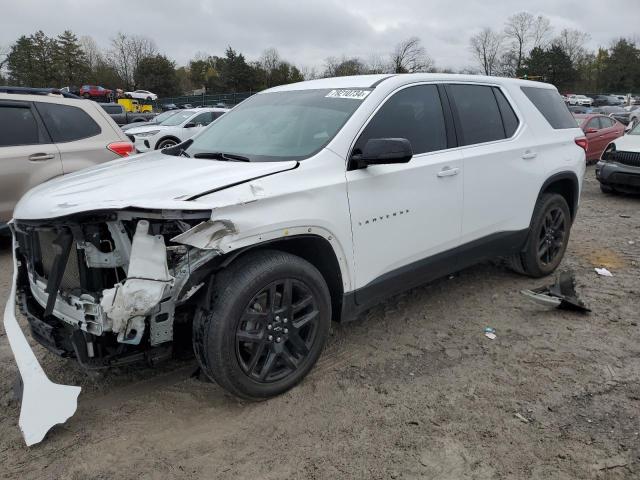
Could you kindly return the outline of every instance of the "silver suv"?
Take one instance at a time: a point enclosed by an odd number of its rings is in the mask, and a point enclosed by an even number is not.
[[[11,217],[15,204],[27,190],[49,179],[90,166],[128,155],[133,152],[133,147],[126,136],[98,104],[50,89],[37,89],[13,87],[0,87],[0,162],[2,166],[0,173],[0,230]]]

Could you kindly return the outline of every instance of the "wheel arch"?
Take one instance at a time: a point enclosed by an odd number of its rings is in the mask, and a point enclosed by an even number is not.
[[[208,266],[207,270],[214,272],[224,269],[243,256],[251,252],[262,250],[277,250],[289,253],[300,257],[312,264],[322,275],[330,292],[332,309],[332,319],[339,322],[341,317],[344,288],[342,271],[338,257],[330,241],[322,236],[314,234],[300,234],[277,238],[246,246],[217,257]]]
[[[157,150],[160,144],[161,143],[166,140],[175,140],[177,145],[183,141],[173,135],[166,135],[158,140],[155,145],[154,149]]]
[[[572,221],[574,220],[577,213],[580,191],[578,177],[574,172],[568,171],[557,173],[549,177],[543,184],[540,190],[538,197],[539,198],[545,193],[556,193],[564,197],[571,211]]]

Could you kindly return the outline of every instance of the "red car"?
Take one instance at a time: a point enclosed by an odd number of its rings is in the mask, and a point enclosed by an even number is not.
[[[584,131],[588,141],[588,146],[586,154],[587,163],[599,160],[604,150],[609,143],[619,137],[624,136],[625,126],[613,118],[600,114],[573,114],[580,128]]]
[[[88,98],[98,98],[102,100],[107,100],[113,96],[113,91],[105,88],[101,86],[89,85],[83,85],[80,89],[79,93],[81,97]]]

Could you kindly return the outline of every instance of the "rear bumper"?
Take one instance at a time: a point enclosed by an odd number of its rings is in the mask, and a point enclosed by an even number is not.
[[[614,162],[608,162],[598,161],[596,165],[596,177],[599,182],[604,185],[614,187],[623,190],[627,190],[640,191],[640,168],[621,164]]]

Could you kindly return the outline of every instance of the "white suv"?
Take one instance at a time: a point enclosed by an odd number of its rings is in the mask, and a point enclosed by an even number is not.
[[[158,124],[148,125],[127,129],[126,134],[134,144],[137,152],[146,152],[150,150],[156,150],[171,147],[188,139],[196,134],[223,114],[229,110],[225,108],[199,108],[195,109],[184,110],[169,117]]]
[[[31,190],[15,209],[16,281],[21,303],[36,339],[54,351],[95,368],[164,355],[177,338],[190,338],[203,373],[234,394],[247,399],[260,399],[282,393],[300,381],[314,365],[328,336],[330,321],[347,321],[384,298],[490,257],[507,256],[517,271],[537,277],[552,273],[562,259],[576,213],[584,171],[586,140],[554,87],[541,83],[502,78],[436,74],[410,74],[330,78],[277,87],[252,96],[193,138],[172,148],[56,180]],[[6,310],[5,325],[19,364],[30,357],[11,309]],[[77,395],[76,387],[56,386],[69,413]],[[40,373],[32,383],[46,382]]]

